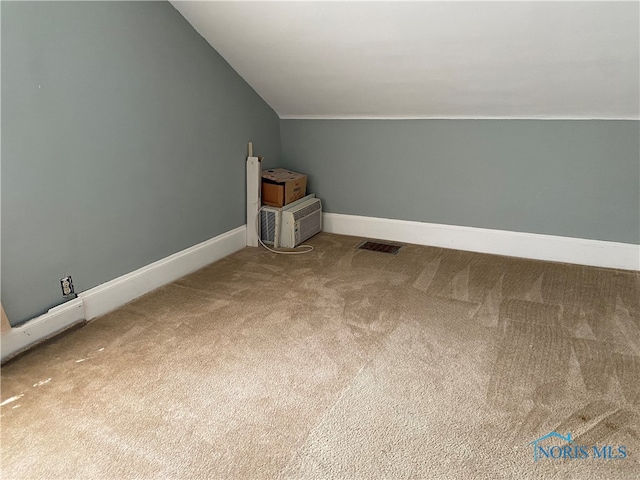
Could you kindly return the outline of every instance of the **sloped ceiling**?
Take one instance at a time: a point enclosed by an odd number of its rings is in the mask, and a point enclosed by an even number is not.
[[[299,2],[172,2],[175,7],[282,118],[562,118],[639,119],[640,13],[638,2]]]

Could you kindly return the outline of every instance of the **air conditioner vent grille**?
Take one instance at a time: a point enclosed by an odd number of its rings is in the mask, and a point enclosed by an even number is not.
[[[307,217],[306,217],[304,221],[300,222],[300,229],[299,236],[300,234],[299,242],[305,241],[317,233],[322,230],[321,217],[321,212],[317,211]]]
[[[261,234],[261,238],[264,243],[273,244],[275,240],[276,232],[275,233],[276,225],[276,213],[272,211],[261,210],[261,228],[260,230]]]
[[[321,202],[317,201],[297,211],[293,212],[294,221],[297,221],[302,218],[316,211],[321,210]]]

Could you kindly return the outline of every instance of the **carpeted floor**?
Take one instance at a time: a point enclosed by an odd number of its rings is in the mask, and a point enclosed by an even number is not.
[[[250,247],[10,361],[2,369],[2,400],[20,397],[2,406],[2,478],[228,478],[232,479],[571,478],[638,478],[640,467],[640,273],[541,262],[409,245],[395,255],[353,249],[361,239],[322,233],[309,241],[317,249],[309,255],[280,256]],[[553,431],[571,436],[572,444],[553,437],[541,442],[536,463],[530,442]],[[583,446],[589,458],[546,458],[566,454],[576,457]],[[593,445],[602,456],[594,459]]]

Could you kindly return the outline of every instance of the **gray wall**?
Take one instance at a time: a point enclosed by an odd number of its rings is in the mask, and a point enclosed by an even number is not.
[[[245,223],[245,173],[246,141],[253,140],[256,153],[276,160],[280,155],[279,120],[272,110],[167,2],[143,2],[1,2],[2,118],[2,253],[2,302],[12,324],[18,324],[63,301],[58,279],[71,273],[78,291],[86,290]]]
[[[640,244],[640,123],[635,121],[499,120],[284,120],[281,124],[282,152],[286,166],[309,174],[309,190],[321,197],[328,212],[545,234]]]

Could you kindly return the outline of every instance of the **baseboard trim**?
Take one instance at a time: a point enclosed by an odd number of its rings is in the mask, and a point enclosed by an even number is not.
[[[35,318],[17,327],[14,327],[2,333],[1,342],[1,361],[4,362],[24,351],[35,344],[40,343],[53,336],[75,325],[85,321],[82,299],[74,299],[51,309],[45,314]]]
[[[431,246],[566,263],[640,271],[640,245],[529,233],[507,231],[400,220],[329,213],[324,213],[323,218],[323,230],[332,233],[380,239]]]
[[[134,299],[223,258],[245,247],[246,243],[246,226],[244,225],[220,235],[93,288],[79,294],[77,298],[51,309],[45,314],[2,333],[1,342],[1,361],[5,362],[16,355],[70,327],[108,313]]]
[[[79,294],[84,306],[85,319],[89,320],[105,314],[159,287],[169,283],[240,250],[246,246],[246,225],[234,229],[129,273]]]

